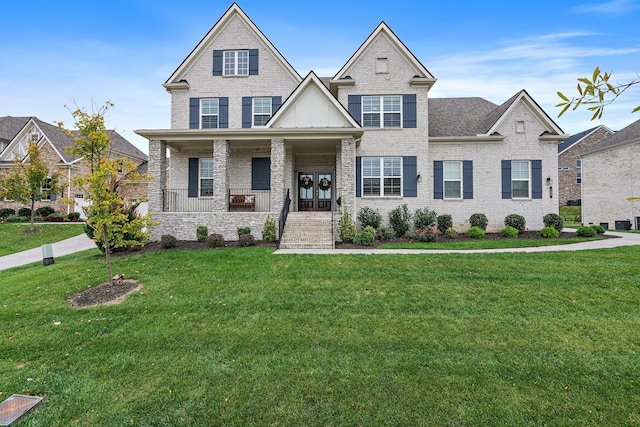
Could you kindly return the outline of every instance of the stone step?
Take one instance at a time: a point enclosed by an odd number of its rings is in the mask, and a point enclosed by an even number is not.
[[[288,217],[283,235],[280,242],[280,248],[287,249],[332,249],[334,245],[332,229],[331,213],[325,212],[291,212]]]

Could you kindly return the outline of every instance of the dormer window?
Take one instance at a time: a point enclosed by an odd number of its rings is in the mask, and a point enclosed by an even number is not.
[[[239,50],[237,51],[224,51],[223,61],[224,60],[223,68],[225,76],[245,76],[249,75],[249,50]]]

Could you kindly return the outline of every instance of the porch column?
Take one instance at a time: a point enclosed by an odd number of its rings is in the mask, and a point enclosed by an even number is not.
[[[227,211],[229,199],[228,200],[229,178],[228,168],[230,155],[229,150],[229,143],[227,140],[219,139],[215,139],[213,143],[213,155],[214,161],[213,172],[214,186],[213,193],[214,205],[213,209],[216,211]]]
[[[165,141],[157,140],[149,140],[149,160],[148,162],[149,174],[154,179],[148,182],[148,196],[149,212],[154,213],[163,212],[163,191],[166,187],[167,155],[166,157],[167,147]]]
[[[271,159],[270,157],[271,167],[270,183],[271,193],[271,212],[279,213],[283,206],[283,202],[285,191],[285,175],[284,177],[286,152],[284,139],[280,138],[273,138],[271,141]]]
[[[356,149],[355,140],[352,138],[343,138],[341,142],[340,158],[341,170],[340,174],[342,204],[340,208],[342,210],[346,207],[352,218],[355,218],[355,198],[356,176],[355,172],[356,156]]]

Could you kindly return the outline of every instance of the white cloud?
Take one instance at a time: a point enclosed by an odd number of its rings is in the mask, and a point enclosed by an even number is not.
[[[583,4],[575,8],[574,7],[574,12],[579,13],[607,14],[613,16],[619,16],[624,15],[638,8],[638,2],[635,0],[614,0],[609,2],[593,4],[595,3]]]

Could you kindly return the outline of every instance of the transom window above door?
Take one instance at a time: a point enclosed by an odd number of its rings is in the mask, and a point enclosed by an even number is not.
[[[368,128],[400,128],[402,121],[402,96],[398,95],[392,95],[390,96],[362,96],[362,113],[363,127]]]
[[[249,75],[249,50],[238,50],[236,51],[224,51],[223,60],[223,68],[225,76],[231,76],[236,75],[241,76],[245,76]]]

